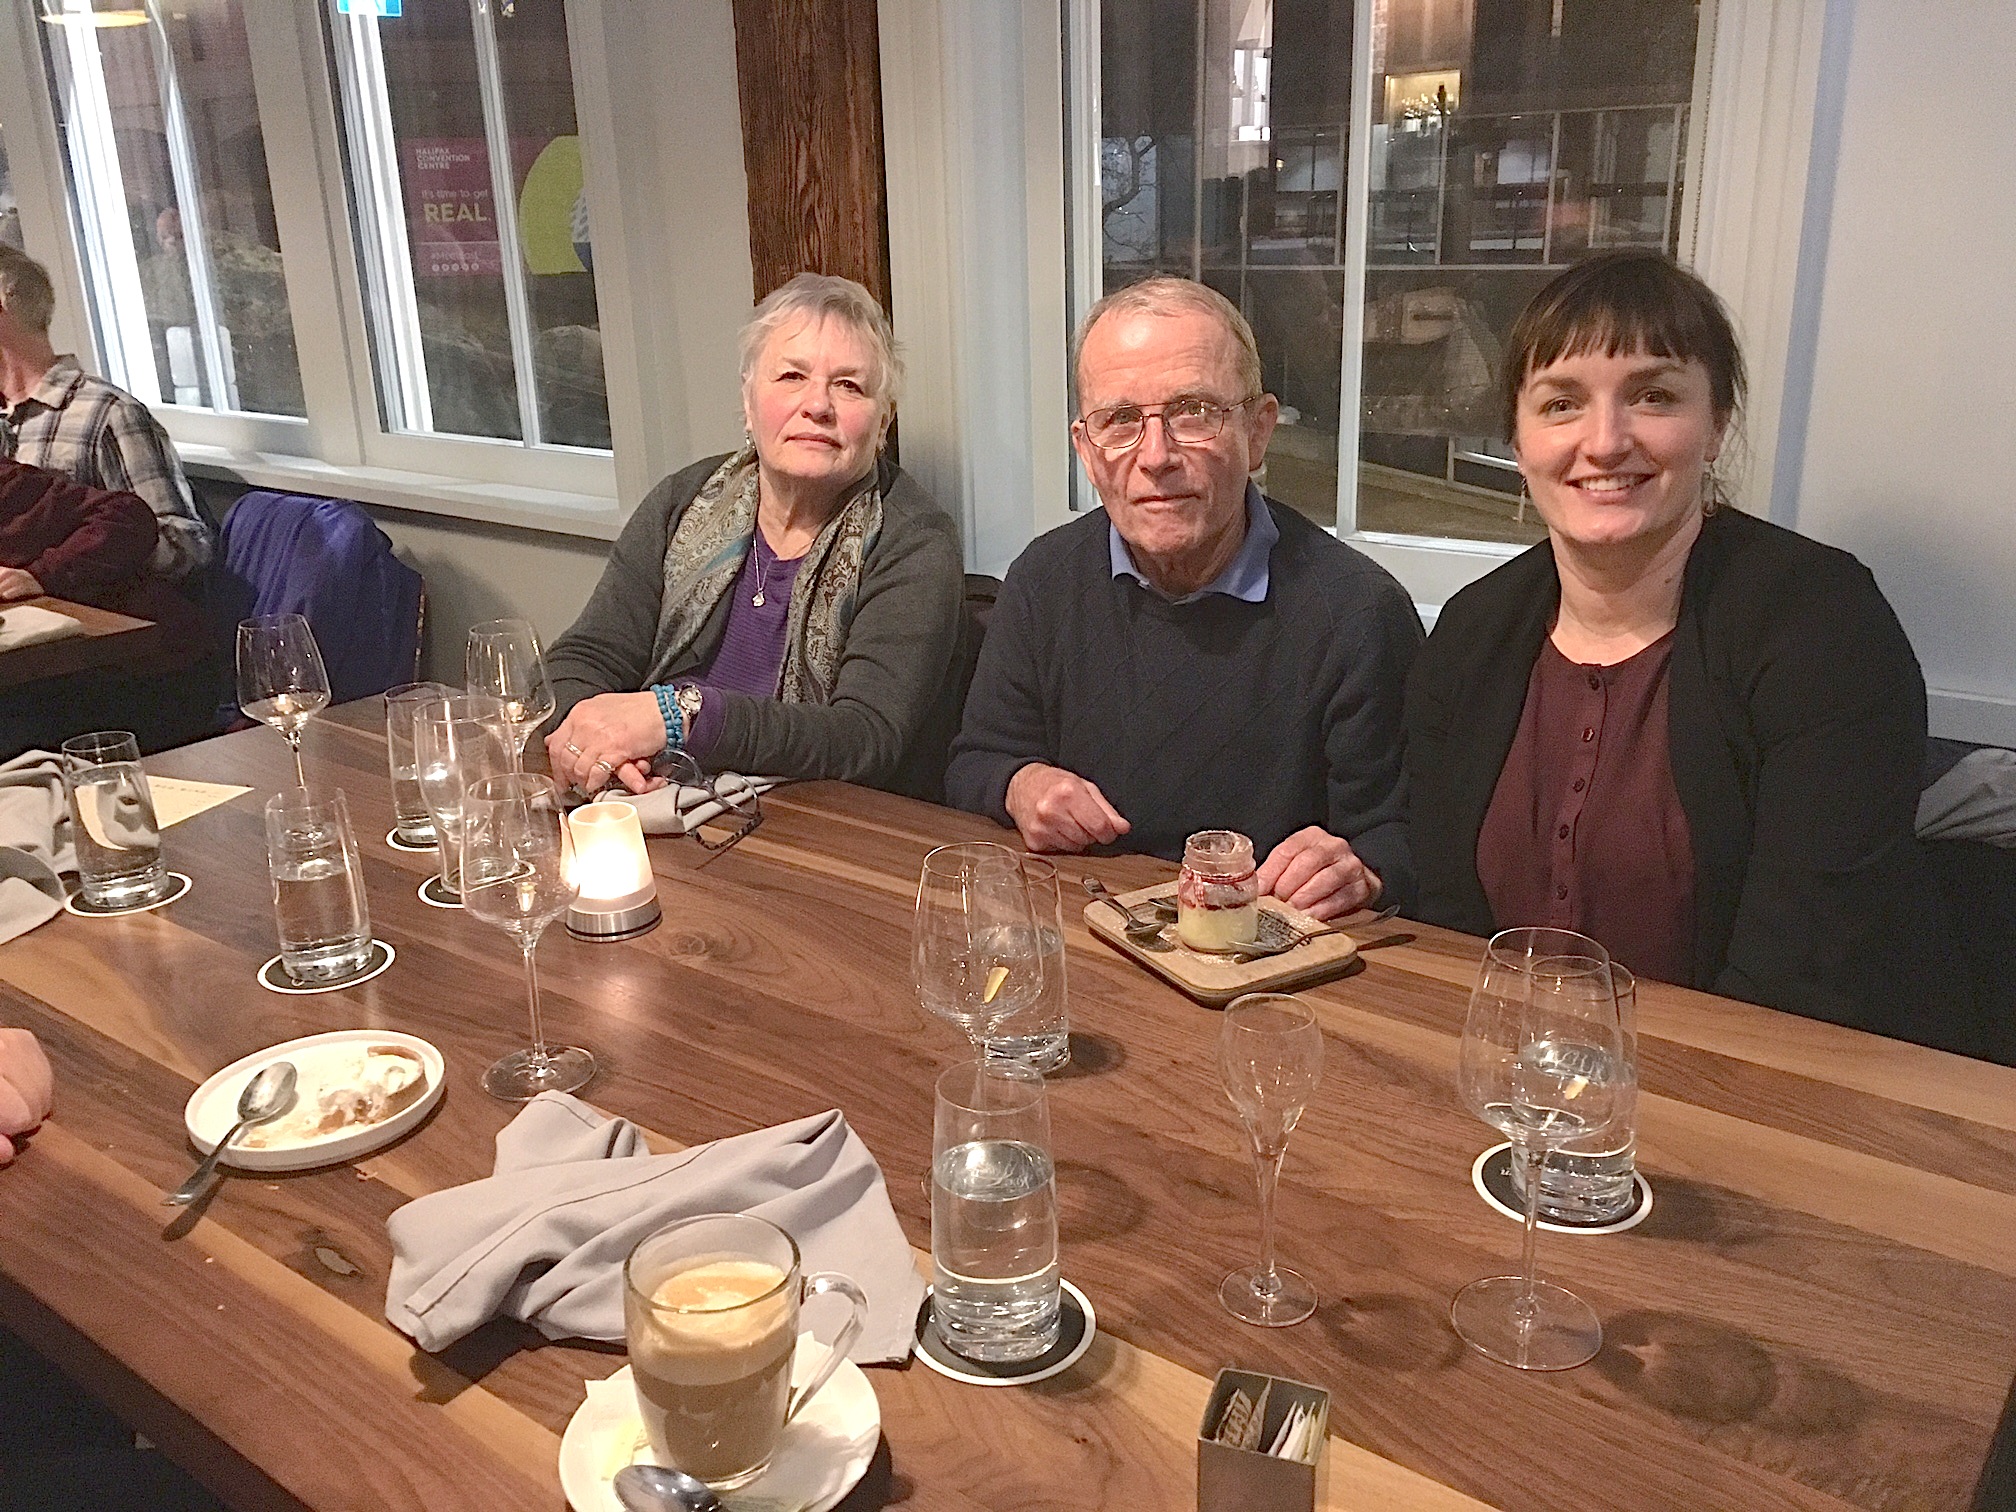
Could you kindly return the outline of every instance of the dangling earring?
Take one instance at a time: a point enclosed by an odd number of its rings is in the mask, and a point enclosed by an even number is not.
[[[1523,524],[1526,509],[1531,500],[1528,481],[1522,471],[1515,523]]]
[[[1704,468],[1702,495],[1702,510],[1704,519],[1716,515],[1728,502],[1722,482],[1711,466]]]

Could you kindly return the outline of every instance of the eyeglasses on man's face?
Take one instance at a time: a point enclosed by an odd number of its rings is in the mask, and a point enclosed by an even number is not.
[[[1127,404],[1106,407],[1088,412],[1078,422],[1090,444],[1107,453],[1125,452],[1139,444],[1151,419],[1160,419],[1167,441],[1175,445],[1202,446],[1214,441],[1222,431],[1227,414],[1253,402],[1259,395],[1252,395],[1228,405],[1197,396],[1180,397],[1156,408]]]

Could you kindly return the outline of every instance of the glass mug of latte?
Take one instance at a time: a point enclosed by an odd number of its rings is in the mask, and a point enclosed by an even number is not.
[[[797,1244],[783,1229],[755,1215],[719,1214],[693,1217],[668,1224],[640,1241],[624,1265],[624,1296],[627,1344],[639,1407],[655,1459],[724,1491],[748,1484],[767,1467],[784,1429],[838,1368],[865,1321],[866,1298],[852,1280],[831,1271],[804,1276]],[[790,1386],[801,1302],[832,1291],[852,1303],[850,1316],[820,1369],[794,1393]]]

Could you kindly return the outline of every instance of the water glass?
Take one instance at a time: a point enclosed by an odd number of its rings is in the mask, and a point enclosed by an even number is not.
[[[161,896],[169,885],[159,841],[159,828],[148,782],[140,761],[136,735],[129,732],[93,732],[65,741],[61,748],[64,783],[70,807],[82,894],[86,902],[101,909],[139,907]]]
[[[1033,1004],[991,1030],[985,1043],[988,1055],[1020,1061],[1048,1074],[1062,1068],[1070,1059],[1067,978],[1063,911],[1056,866],[1040,857],[1023,856],[1021,865],[1040,955],[1041,989]]]
[[[282,966],[290,980],[306,985],[338,981],[362,970],[371,954],[371,930],[358,851],[342,793],[291,789],[278,794],[266,804],[265,819]]]
[[[415,770],[421,794],[433,818],[440,861],[441,888],[458,898],[461,893],[461,836],[464,802],[468,789],[483,778],[510,773],[513,765],[497,700],[481,695],[454,694],[420,702],[414,716]]]
[[[1061,1328],[1057,1209],[1045,1084],[1040,1073],[1017,1061],[963,1060],[942,1073],[936,1087],[932,1190],[933,1326],[944,1345],[959,1356],[986,1362],[1023,1361],[1042,1355],[1056,1344]]]
[[[423,703],[452,696],[456,690],[438,682],[419,682],[395,686],[384,694],[389,767],[393,793],[396,836],[402,844],[419,847],[433,846],[437,840],[434,820],[419,786],[414,745],[414,716]]]
[[[1612,962],[1611,974],[1619,1015],[1623,1051],[1615,1114],[1607,1132],[1566,1141],[1552,1150],[1541,1170],[1539,1216],[1551,1221],[1598,1226],[1620,1220],[1635,1203],[1635,1143],[1638,1090],[1636,1051],[1635,980],[1627,969]],[[1516,1161],[1512,1165],[1513,1185],[1523,1200],[1525,1193],[1525,1165]]]
[[[987,841],[941,846],[927,855],[921,869],[913,932],[913,978],[921,1006],[964,1030],[978,1055],[999,1026],[1034,1005],[1044,989],[1037,936],[1020,857],[1006,847]]]

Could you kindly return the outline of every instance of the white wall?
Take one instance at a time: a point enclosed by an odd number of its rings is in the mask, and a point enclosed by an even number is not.
[[[2016,14],[2004,0],[1833,0],[1827,54],[1836,77],[1823,80],[1802,282],[1802,326],[1811,368],[1789,387],[1780,451],[1800,459],[1796,479],[1779,478],[1773,515],[1803,532],[1855,552],[1875,573],[1914,642],[1931,691],[1933,733],[2016,746],[2016,103]],[[1801,378],[1810,384],[1810,403],[1798,404]]]

